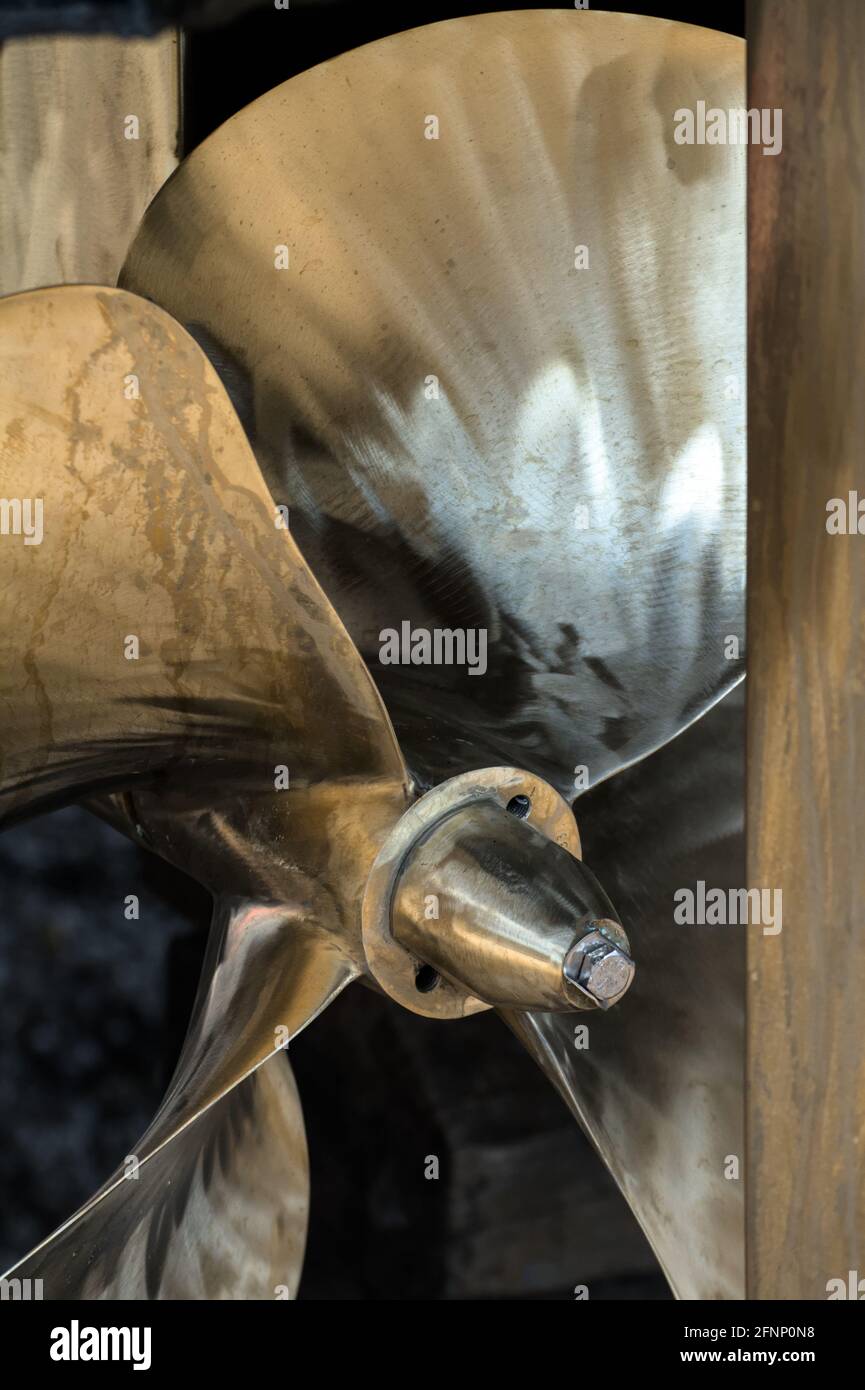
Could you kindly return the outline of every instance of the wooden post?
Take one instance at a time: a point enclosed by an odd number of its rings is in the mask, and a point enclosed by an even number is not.
[[[783,890],[783,930],[775,937],[750,928],[748,955],[747,1166],[747,1269],[749,1298],[824,1299],[854,1272],[865,1280],[865,534],[856,534],[856,508],[848,509],[851,491],[865,499],[865,5],[859,0],[754,0],[749,7],[749,107],[782,108],[783,149],[776,157],[749,149],[749,623],[747,836],[750,886]],[[841,498],[851,534],[829,534],[827,504]]]

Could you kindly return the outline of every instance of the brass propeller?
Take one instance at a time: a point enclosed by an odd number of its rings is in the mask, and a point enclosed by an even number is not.
[[[627,1008],[593,1026],[589,1058],[575,1050],[569,1022],[521,1019],[520,1031],[569,1100],[615,1173],[680,1297],[742,1296],[742,1183],[726,1177],[726,1156],[742,1154],[739,1086],[743,1070],[741,944],[735,931],[676,926],[673,893],[700,877],[723,887],[739,870],[741,784],[725,699],[741,678],[744,637],[745,148],[676,143],[676,111],[744,105],[744,44],[717,32],[636,16],[548,11],[475,16],[396,35],[296,76],[233,117],[188,158],[149,208],[121,281],[167,307],[202,343],[231,392],[275,499],[291,506],[293,533],[374,674],[412,771],[425,786],[490,762],[519,763],[570,796],[594,788],[577,807],[585,831],[602,805],[605,830],[598,849],[606,880],[623,878],[639,971]],[[487,632],[487,669],[384,661],[384,634],[464,630]],[[700,781],[688,780],[680,763],[700,766]],[[634,822],[634,799],[650,824]],[[696,724],[720,700],[715,720]]]
[[[362,974],[408,1007],[452,1017],[500,1003],[568,1010],[610,1006],[624,993],[634,972],[626,937],[601,889],[580,863],[574,817],[553,788],[516,769],[487,769],[450,781],[418,801],[370,675],[281,522],[227,395],[204,353],[165,311],[124,291],[81,286],[31,292],[0,302],[0,423],[9,446],[0,465],[5,536],[4,681],[0,813],[4,822],[83,797],[117,826],[196,877],[214,894],[214,918],[198,996],[174,1079],[150,1128],[121,1168],[82,1209],[15,1267],[14,1276],[41,1279],[45,1297],[212,1297],[293,1295],[298,1281],[306,1218],[306,1160],[300,1112],[281,1051],[352,979]],[[443,904],[433,923],[412,905],[420,887]],[[419,972],[434,963],[434,1005],[424,1005]],[[515,797],[528,808],[518,819],[507,811]]]
[[[230,1296],[230,1265],[203,1259],[214,1222],[234,1220],[244,1170],[251,1169],[247,1294],[296,1287],[305,1219],[303,1128],[280,1048],[362,972],[410,1008],[451,1017],[498,1003],[595,1138],[681,1296],[736,1296],[739,1190],[722,1169],[738,1138],[733,1081],[741,1035],[735,941],[672,930],[672,890],[695,865],[683,850],[678,755],[700,745],[699,767],[717,780],[709,720],[724,722],[741,668],[727,641],[743,634],[744,151],[675,144],[672,115],[681,106],[742,104],[742,45],[715,33],[636,17],[550,11],[480,16],[398,35],[296,77],[233,118],[189,158],[151,206],[122,277],[127,292],[81,287],[22,295],[0,303],[4,494],[45,501],[41,544],[8,546],[2,576],[16,603],[5,688],[0,807],[4,821],[79,798],[211,888],[215,930],[190,1031],[169,1095],[140,1146],[138,1178],[119,1175],[15,1271],[40,1274],[51,1296]],[[590,1003],[582,955],[569,977],[570,940],[601,924],[601,955],[628,969],[628,945],[609,902],[580,864],[579,837],[560,795],[588,785],[600,859],[627,896],[638,967],[635,1018],[593,1015],[591,1062],[572,1048],[569,1008]],[[484,660],[468,666],[384,662],[384,634],[482,633]],[[426,886],[444,898],[433,993],[413,990],[427,925],[416,920]],[[289,1145],[294,1173],[277,1199],[280,1239],[266,1250],[266,1191]],[[660,1048],[643,1089],[633,1079],[644,1038]],[[714,810],[735,835],[735,777]],[[531,883],[537,834],[545,835],[543,883]],[[632,810],[655,818],[649,858]],[[530,805],[522,833],[504,813],[520,798]],[[399,941],[386,929],[392,894],[400,904]],[[464,885],[485,880],[497,891],[474,902]],[[551,903],[569,928],[550,941]],[[641,935],[652,965],[641,984]]]

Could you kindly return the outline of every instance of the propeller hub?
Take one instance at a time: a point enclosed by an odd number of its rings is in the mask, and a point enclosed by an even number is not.
[[[457,1017],[492,1006],[560,1011],[609,1007],[624,995],[635,971],[627,939],[602,888],[581,861],[579,837],[572,811],[554,789],[537,777],[514,769],[492,768],[452,779],[420,798],[401,819],[384,846],[371,873],[364,900],[364,945],[371,973],[384,990],[414,1012],[437,1017]]]

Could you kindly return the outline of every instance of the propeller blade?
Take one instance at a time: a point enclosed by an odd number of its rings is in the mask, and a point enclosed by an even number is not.
[[[83,1208],[4,1277],[42,1279],[44,1299],[219,1299],[295,1297],[302,1262],[308,1214],[308,1159],[300,1104],[288,1060],[279,1055],[255,1072],[193,1122],[169,1145],[144,1162],[140,1154],[130,1155],[123,1169]]]
[[[744,635],[745,147],[676,143],[676,111],[744,104],[744,44],[721,33],[638,16],[535,11],[473,16],[394,35],[296,76],[241,111],[193,152],[150,205],[120,281],[162,304],[198,338],[230,388],[276,500],[293,505],[298,542],[376,676],[411,767],[426,784],[481,765],[518,763],[568,792],[580,765],[592,785],[668,741],[732,687],[742,670],[726,639]],[[451,645],[434,665],[412,635],[439,631]],[[473,659],[453,643],[476,641]]]
[[[4,823],[84,796],[114,823],[209,887],[216,899],[213,929],[192,1024],[172,1086],[136,1157],[157,1184],[176,1159],[191,1181],[195,1129],[214,1110],[214,1144],[239,1113],[222,1102],[308,1022],[363,968],[359,906],[370,863],[408,801],[408,777],[381,701],[356,651],[283,526],[225,392],[202,351],[163,311],[125,292],[80,286],[26,293],[0,302],[0,426],[9,445],[0,462],[4,538],[0,763],[0,818]],[[77,1286],[63,1264],[89,1232],[101,1252],[86,1287],[92,1291],[124,1258],[109,1245],[130,1231],[114,1210],[133,1188],[122,1175],[108,1183],[51,1247],[54,1287]]]
[[[0,418],[8,443],[0,467],[3,497],[5,620],[0,814],[5,821],[98,790],[141,785],[177,789],[178,804],[209,807],[274,801],[275,767],[283,767],[294,791],[339,779],[405,782],[404,766],[376,689],[335,614],[284,529],[223,388],[203,353],[162,310],[122,291],[74,286],[26,293],[0,301]]]
[[[734,925],[678,925],[674,919],[677,889],[719,889],[726,895],[744,883],[744,724],[741,686],[667,747],[580,798],[577,808],[586,858],[601,877],[628,925],[639,966],[625,1006],[588,1022],[588,1033],[578,1040],[573,1027],[586,1021],[553,1013],[502,1013],[559,1090],[600,1152],[640,1222],[677,1296],[683,1299],[740,1299],[744,1297],[744,1051],[745,944],[742,929]]]
[[[359,972],[322,934],[315,922],[292,916],[282,908],[259,904],[232,904],[217,899],[198,996],[175,1075],[152,1126],[137,1147],[140,1159],[147,1159],[276,1052],[282,1050]]]

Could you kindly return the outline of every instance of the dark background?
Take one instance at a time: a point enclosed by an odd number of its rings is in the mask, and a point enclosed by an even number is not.
[[[272,5],[258,6],[228,25],[188,32],[186,69],[185,150],[190,150],[230,116],[264,92],[297,73],[348,50],[393,33],[460,16],[511,10],[548,9],[574,9],[573,5],[514,3],[450,5],[421,0],[408,6],[366,4],[359,0],[291,0],[290,12],[276,11]],[[744,0],[729,3],[707,0],[703,3],[665,4],[660,0],[650,4],[599,3],[590,7],[601,11],[645,14],[692,23],[744,36]]]
[[[310,1233],[302,1299],[572,1299],[574,1284],[589,1284],[592,1298],[667,1298],[667,1286],[624,1201],[561,1102],[503,1025],[491,1014],[450,1025],[425,1020],[356,985],[290,1047],[304,1106],[313,1175]],[[0,835],[0,889],[6,917],[0,945],[0,1268],[22,1255],[93,1192],[134,1144],[155,1110],[179,1051],[199,971],[210,911],[209,898],[194,882],[145,854],[83,810],[68,808]],[[218,27],[188,31],[183,143],[187,152],[236,110],[276,84],[324,59],[401,29],[472,13],[561,6],[417,4],[399,14],[386,5],[293,1],[289,14],[262,5]],[[597,6],[688,21],[743,35],[744,4],[654,5]],[[101,22],[112,6],[78,6],[71,27]],[[140,896],[140,920],[126,921],[122,905],[130,892]],[[26,6],[3,3],[0,16],[21,26]],[[428,1153],[442,1161],[439,1183],[422,1177]],[[134,10],[151,18],[156,7],[143,0]]]

